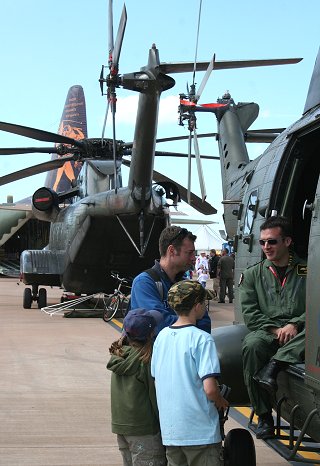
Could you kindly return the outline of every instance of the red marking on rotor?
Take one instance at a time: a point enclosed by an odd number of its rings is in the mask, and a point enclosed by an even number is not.
[[[216,108],[225,107],[229,105],[227,104],[211,103],[207,103],[209,104],[202,104],[199,106],[210,108]]]
[[[180,104],[187,106],[194,106],[197,105],[193,102],[186,100],[180,100]]]
[[[52,198],[48,197],[46,198],[39,198],[35,199],[35,202],[46,202],[50,200]]]

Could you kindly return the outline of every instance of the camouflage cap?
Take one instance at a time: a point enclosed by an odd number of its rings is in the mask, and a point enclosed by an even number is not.
[[[176,283],[172,285],[168,293],[168,303],[177,313],[182,312],[190,311],[195,304],[202,302],[206,299],[212,299],[212,295],[209,290],[206,290],[199,282],[192,280],[184,280]]]

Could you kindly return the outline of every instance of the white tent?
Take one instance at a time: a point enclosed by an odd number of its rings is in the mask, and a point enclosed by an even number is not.
[[[220,237],[220,234],[216,232],[206,225],[201,225],[194,233],[197,237],[195,244],[195,248],[198,253],[202,251],[209,253],[210,249],[215,249],[220,251],[222,247],[222,243],[225,241]]]

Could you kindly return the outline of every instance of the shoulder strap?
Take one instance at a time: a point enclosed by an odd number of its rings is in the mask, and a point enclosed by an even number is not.
[[[153,279],[155,283],[160,296],[161,300],[163,300],[163,286],[159,273],[153,268],[151,268],[144,271]]]

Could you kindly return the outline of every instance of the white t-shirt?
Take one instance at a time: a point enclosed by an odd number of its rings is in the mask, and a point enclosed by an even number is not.
[[[209,401],[203,388],[203,380],[208,377],[215,377],[220,375],[220,367],[214,341],[211,335],[192,325],[176,327],[167,327],[160,331],[155,341],[151,363],[151,374],[155,379],[157,400],[159,412],[162,440],[165,446],[177,446],[200,445],[216,443],[221,441],[218,412],[213,402]]]
[[[199,270],[198,282],[205,282],[209,279],[209,275],[206,273],[200,272]]]

